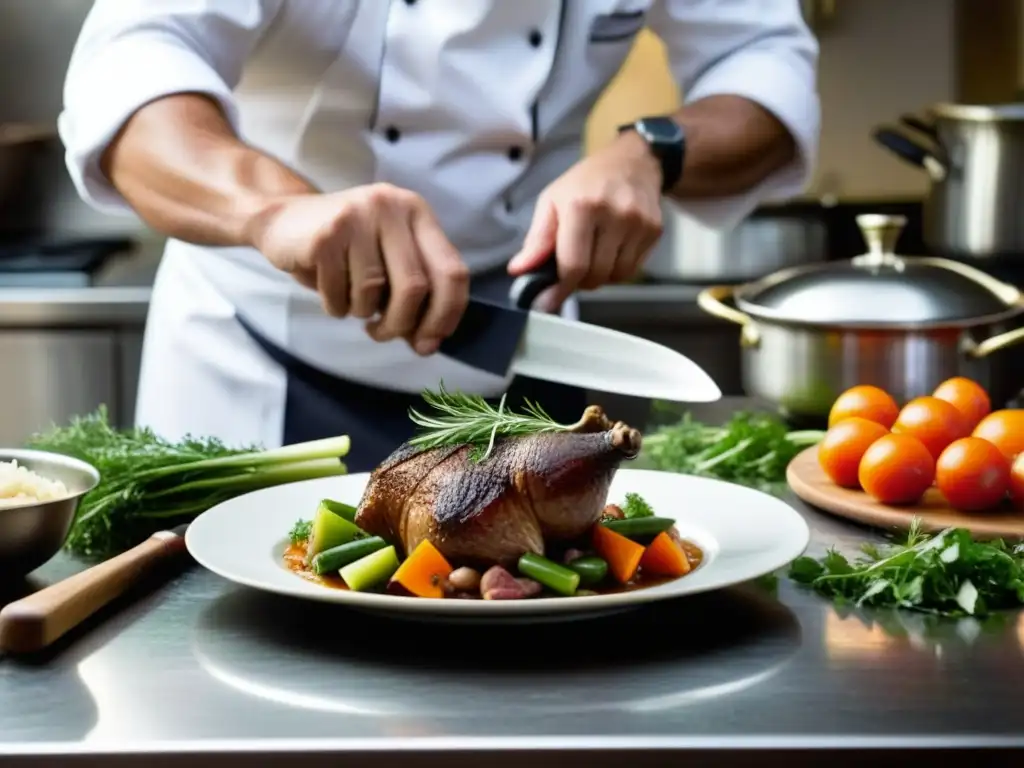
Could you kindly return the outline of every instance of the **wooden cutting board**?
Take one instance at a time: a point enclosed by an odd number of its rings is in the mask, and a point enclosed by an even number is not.
[[[905,507],[890,506],[875,501],[862,491],[837,487],[825,474],[817,461],[817,446],[813,446],[798,454],[787,468],[787,480],[792,491],[805,502],[835,515],[866,524],[889,529],[907,530],[914,516],[920,518],[922,530],[933,532],[950,527],[961,527],[969,530],[978,538],[1024,538],[1024,513],[1013,510],[1009,504],[990,512],[967,514],[951,509],[937,488],[931,488],[917,505]]]

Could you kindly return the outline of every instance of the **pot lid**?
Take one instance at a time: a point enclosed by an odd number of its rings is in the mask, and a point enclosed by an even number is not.
[[[1012,308],[1022,297],[1017,289],[969,266],[945,259],[897,256],[893,248],[906,222],[905,217],[869,214],[856,217],[868,248],[868,252],[849,261],[823,263],[780,272],[737,290],[736,301],[742,310],[756,317],[801,322],[870,325],[957,323],[997,315]]]

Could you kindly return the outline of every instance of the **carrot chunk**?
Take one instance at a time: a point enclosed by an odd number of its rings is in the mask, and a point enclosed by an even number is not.
[[[607,562],[612,575],[619,583],[626,584],[634,577],[638,569],[645,550],[643,546],[607,528],[600,524],[596,524],[593,529],[593,545],[598,554]]]
[[[685,552],[666,532],[662,532],[647,546],[640,561],[640,566],[645,573],[670,577],[680,577],[687,574],[690,570],[690,564]]]
[[[444,582],[454,570],[444,557],[430,541],[422,540],[400,566],[391,579],[413,595],[426,598],[444,598]]]

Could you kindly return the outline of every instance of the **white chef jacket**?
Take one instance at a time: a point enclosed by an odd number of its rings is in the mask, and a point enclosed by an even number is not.
[[[103,212],[130,210],[99,169],[99,157],[126,120],[144,104],[168,94],[199,91],[218,100],[243,140],[285,162],[327,192],[385,180],[423,195],[473,272],[501,268],[522,243],[538,193],[579,159],[584,122],[598,96],[620,68],[642,26],[649,26],[666,44],[672,70],[688,101],[716,94],[739,94],[764,105],[790,129],[799,148],[797,160],[748,193],[727,199],[686,203],[683,209],[710,226],[731,225],[764,199],[788,196],[802,189],[815,154],[820,121],[815,79],[817,44],[802,20],[797,0],[170,0],[96,0],[70,59],[59,126],[71,175],[82,198]],[[377,387],[415,392],[444,383],[450,388],[496,395],[507,382],[439,355],[420,359],[401,341],[379,344],[367,339],[361,320],[329,318],[317,297],[249,248],[211,248],[170,240],[155,283],[146,334],[137,412],[138,421],[173,439],[188,433],[217,435],[231,443],[280,443],[286,377],[250,340],[234,319],[238,310],[267,337],[300,359],[332,374]]]

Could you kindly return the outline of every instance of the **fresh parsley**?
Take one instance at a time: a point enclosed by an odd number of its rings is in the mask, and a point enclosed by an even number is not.
[[[648,502],[638,494],[634,492],[626,492],[622,509],[625,519],[648,517],[654,516],[654,510]]]
[[[915,519],[904,542],[880,546],[865,544],[859,557],[850,559],[833,549],[820,559],[802,556],[789,565],[789,578],[842,605],[904,609],[944,616],[984,616],[995,610],[1017,607],[1024,603],[1024,544],[1011,545],[1001,540],[976,541],[966,529],[951,528],[934,535],[921,533],[919,521]]]
[[[299,519],[295,523],[290,532],[290,540],[293,545],[297,545],[306,541],[310,538],[312,527],[312,521]]]
[[[708,426],[685,414],[675,423],[663,426],[644,436],[642,459],[658,470],[716,478],[752,487],[771,493],[781,493],[786,489],[785,476],[787,465],[800,451],[820,441],[825,434],[819,430],[790,431],[784,422],[773,414],[740,412],[736,414],[723,426]]]

